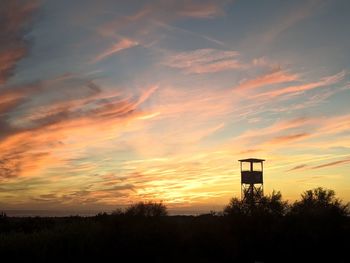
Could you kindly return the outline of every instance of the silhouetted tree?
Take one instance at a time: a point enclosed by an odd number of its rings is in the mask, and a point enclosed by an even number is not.
[[[229,203],[224,209],[223,214],[226,215],[235,215],[246,214],[247,212],[247,207],[245,202],[235,197],[231,199]]]
[[[129,206],[125,211],[125,215],[130,216],[151,217],[156,217],[165,216],[168,214],[166,206],[160,202],[161,203],[151,202],[139,202],[139,203]]]
[[[349,245],[348,239],[349,231],[348,205],[344,205],[340,199],[336,198],[335,191],[319,187],[314,189],[305,191],[301,196],[301,200],[294,203],[286,217],[285,228],[284,234],[293,250],[304,254],[306,260],[319,262],[323,261],[342,262],[346,254],[346,250]]]
[[[111,214],[115,216],[119,216],[124,214],[124,211],[120,208],[115,209],[114,212],[113,210]]]
[[[332,190],[326,189],[319,187],[314,189],[305,191],[301,196],[301,200],[295,202],[291,208],[290,215],[297,215],[323,217],[337,216],[344,217],[349,215],[349,204],[343,204],[341,200],[335,197],[335,192]]]
[[[106,261],[118,255],[119,261],[130,261],[131,256],[134,261],[171,262],[275,262],[279,261],[296,262],[349,262],[348,249],[350,245],[350,220],[348,207],[335,197],[335,191],[317,188],[303,193],[300,201],[294,203],[291,207],[283,200],[280,192],[273,192],[265,197],[261,196],[255,201],[233,198],[227,206],[222,214],[213,212],[199,216],[167,216],[166,206],[161,203],[149,202],[142,202],[134,204],[125,209],[118,209],[111,214],[101,213],[93,217],[84,217],[76,216],[51,218],[33,217],[22,218],[8,217],[0,212],[0,253],[3,258],[10,258],[14,261],[25,262],[29,258],[34,262],[61,261]]]
[[[246,199],[240,200],[237,198],[232,198],[228,206],[224,207],[224,215],[250,215],[259,213],[260,214],[273,215],[278,216],[282,216],[286,213],[288,206],[287,202],[283,201],[281,193],[273,191],[271,195],[265,196],[260,197],[259,199],[252,203],[251,201]]]
[[[257,208],[265,213],[277,216],[284,216],[288,208],[288,204],[287,202],[282,200],[282,195],[280,191],[275,192],[274,190],[271,195],[265,196],[262,197],[260,201],[257,205]]]

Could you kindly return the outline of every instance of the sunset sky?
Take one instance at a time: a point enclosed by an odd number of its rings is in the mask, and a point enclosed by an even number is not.
[[[350,0],[286,1],[155,0],[151,1],[121,0],[50,0],[44,1],[0,0],[0,209],[33,209],[81,211],[86,210],[107,210],[143,200],[163,201],[171,211],[202,211],[221,208],[234,196],[240,197],[240,175],[238,159],[252,157],[265,159],[265,193],[280,189],[284,198],[294,202],[302,191],[319,186],[335,190],[338,197],[350,202]]]

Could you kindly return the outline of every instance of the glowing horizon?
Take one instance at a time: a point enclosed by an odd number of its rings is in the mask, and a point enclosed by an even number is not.
[[[195,0],[113,1],[48,1],[5,0],[0,3],[1,32],[0,53],[0,209],[108,209],[143,200],[163,201],[171,209],[209,209],[227,204],[232,196],[240,197],[240,174],[238,160],[250,157],[266,159],[264,166],[264,190],[268,195],[273,189],[282,191],[283,198],[294,202],[304,190],[320,186],[335,190],[337,197],[350,201],[350,85],[349,20],[348,13],[350,5],[347,1],[289,1],[283,4],[272,1],[199,1]]]

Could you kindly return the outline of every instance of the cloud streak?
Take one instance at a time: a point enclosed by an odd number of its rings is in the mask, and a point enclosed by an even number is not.
[[[57,98],[49,103],[42,100],[41,104],[33,103],[38,97],[39,92],[48,95],[52,90],[52,81],[43,82],[39,85],[13,88],[2,94],[9,102],[2,107],[1,126],[2,125],[0,146],[2,150],[0,157],[0,178],[7,178],[18,177],[24,173],[28,176],[39,169],[47,168],[56,163],[64,163],[63,159],[53,157],[61,149],[66,150],[70,148],[62,142],[70,138],[78,138],[78,133],[82,137],[85,132],[91,135],[96,132],[97,124],[105,128],[107,134],[117,125],[127,120],[135,120],[150,113],[140,111],[140,105],[148,99],[154,91],[153,86],[136,96],[128,96],[117,93],[106,93],[92,81],[88,80],[85,82],[86,90],[79,94],[71,94],[71,98],[67,98],[66,92],[64,102]],[[71,90],[76,79],[60,80],[58,84],[63,89]],[[77,140],[78,145],[84,142]],[[63,157],[67,159],[69,154]],[[16,118],[11,117],[16,114]]]
[[[273,98],[284,95],[293,94],[299,94],[303,92],[318,88],[335,84],[343,80],[346,74],[345,71],[342,71],[338,73],[337,74],[322,78],[320,81],[308,83],[300,85],[290,86],[285,88],[277,89],[270,91],[258,94],[256,97],[266,97]]]
[[[344,49],[330,44],[331,38],[305,36],[310,28],[288,30],[311,15],[313,11],[307,4],[286,14],[285,6],[270,3],[253,18],[251,4],[241,3],[225,10],[225,6],[235,1],[192,0],[118,1],[105,1],[101,3],[79,0],[75,5],[57,4],[47,0],[40,11],[44,14],[29,32],[30,22],[38,7],[30,7],[29,1],[1,1],[1,24],[5,31],[0,33],[1,39],[10,41],[6,44],[0,43],[0,64],[2,85],[0,89],[0,200],[9,207],[18,205],[31,207],[89,207],[101,209],[143,200],[163,200],[170,207],[198,206],[210,203],[225,204],[233,194],[239,195],[239,165],[234,160],[247,157],[260,157],[268,160],[268,176],[273,186],[289,192],[287,198],[294,198],[306,184],[298,184],[289,191],[290,184],[311,171],[323,174],[323,169],[333,168],[342,188],[346,180],[343,174],[348,157],[350,120],[347,107],[349,85],[345,57],[340,57],[334,67],[319,62]],[[28,52],[27,36],[33,39],[33,53],[22,62],[18,63]],[[251,45],[241,42],[247,32],[251,35],[260,30]],[[14,12],[3,12],[3,7],[11,4]],[[345,40],[337,32],[333,31],[335,39]],[[281,176],[289,168],[291,177]],[[246,12],[236,16],[240,6]],[[318,39],[322,45],[312,46]],[[17,73],[16,64],[20,65],[21,72]],[[294,7],[299,4],[293,3],[286,8]],[[327,182],[323,176],[320,182]]]
[[[223,8],[222,10],[221,6],[214,2],[208,1],[203,3],[198,1],[199,2],[191,1],[184,1],[187,2],[182,10],[180,9],[177,13],[181,16],[203,19],[208,19],[223,15],[224,13]]]
[[[350,163],[350,158],[346,158],[348,159],[345,159],[337,161],[331,162],[316,166],[315,166],[310,169],[318,169],[330,167],[335,166],[346,164]]]
[[[118,53],[124,50],[129,49],[138,45],[139,43],[126,38],[124,38],[122,39],[98,55],[92,60],[92,63],[96,63],[107,58],[117,54]]]
[[[239,62],[237,58],[239,54],[235,51],[229,51],[214,49],[197,49],[197,50],[181,52],[168,56],[163,63],[165,65],[172,68],[182,69],[187,73],[194,73],[199,74],[208,73],[212,73],[235,69],[242,69],[247,67]]]
[[[220,45],[222,45],[222,42],[203,35],[197,34],[186,30],[182,30],[176,27],[170,26],[168,24],[178,20],[191,19],[211,19],[225,14],[223,7],[230,1],[222,0],[215,1],[213,0],[200,1],[196,0],[158,0],[146,4],[131,14],[113,19],[99,26],[97,32],[99,35],[107,38],[116,39],[128,29],[132,31],[132,38],[137,40],[140,45],[148,46],[157,41],[158,37],[156,32],[161,28],[176,29],[188,35],[189,32],[192,35]]]
[[[270,143],[278,144],[283,143],[287,143],[298,140],[303,139],[311,135],[307,133],[296,133],[298,134],[294,134],[281,136],[276,137],[271,140]]]
[[[309,165],[304,164],[300,165],[298,165],[288,170],[289,171],[291,171],[300,170],[305,168]]]
[[[273,25],[272,27],[263,34],[259,42],[263,42],[263,43],[267,44],[271,42],[278,36],[285,31],[311,16],[321,5],[323,1],[317,0],[309,0],[304,3],[287,14],[283,14]]]
[[[311,166],[306,164],[298,165],[288,170],[289,171],[301,170],[306,168],[306,169],[308,168],[313,170],[318,169],[326,168],[330,167],[337,166],[345,165],[350,163],[350,159],[348,158],[344,158],[346,159],[331,162],[320,164],[321,165]]]
[[[244,90],[244,91],[255,90],[265,86],[277,84],[286,83],[298,80],[299,78],[300,77],[296,74],[292,74],[282,70],[278,69],[279,70],[273,71],[273,72],[261,75],[255,78],[246,80],[241,83],[236,87],[234,89],[235,91],[239,91]]]
[[[26,55],[28,51],[28,44],[24,36],[26,30],[33,14],[38,7],[40,1],[24,1],[15,0],[11,1],[0,1],[0,22],[1,26],[0,37],[1,40],[0,45],[0,85],[6,83],[9,78],[14,74],[16,63]]]

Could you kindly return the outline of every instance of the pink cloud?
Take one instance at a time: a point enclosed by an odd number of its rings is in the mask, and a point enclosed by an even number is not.
[[[206,73],[212,73],[230,70],[235,69],[241,69],[245,67],[236,60],[226,60],[224,61],[218,61],[214,62],[204,65],[196,65],[188,69],[188,72],[191,73],[195,73],[199,74]]]
[[[348,114],[344,114],[346,115],[334,116],[330,118],[324,118],[322,124],[322,125],[319,130],[320,134],[326,135],[333,134],[337,134],[341,132],[346,131],[350,129],[350,115]]]
[[[122,39],[98,55],[92,60],[92,63],[96,63],[100,61],[116,54],[126,49],[128,49],[134,47],[138,45],[138,42],[134,41],[129,40],[131,39],[124,38]]]
[[[181,16],[196,18],[201,18],[203,19],[212,18],[223,15],[224,13],[223,8],[222,10],[221,6],[214,2],[201,3],[199,2],[196,3],[192,1],[186,1],[190,3],[188,3],[184,6],[183,10],[179,10],[178,13]]]
[[[188,73],[213,73],[227,70],[236,69],[241,69],[247,67],[239,62],[236,58],[239,54],[235,51],[227,51],[215,49],[197,49],[199,50],[181,52],[173,55],[169,55],[165,60],[163,64],[169,67],[181,69]]]
[[[247,139],[260,136],[269,136],[290,130],[294,129],[292,130],[303,128],[309,125],[314,125],[320,121],[316,118],[297,118],[289,120],[278,121],[273,124],[261,129],[248,131],[244,133],[240,136],[240,139]]]
[[[257,77],[253,79],[251,79],[244,81],[238,85],[235,89],[236,90],[252,90],[260,88],[268,85],[272,85],[277,84],[290,82],[298,80],[299,76],[296,74],[291,74],[287,72],[280,70],[278,70],[271,73],[268,73]]]
[[[337,74],[322,78],[320,81],[299,85],[291,86],[284,88],[277,89],[270,91],[258,94],[256,97],[267,97],[272,98],[283,95],[290,94],[298,94],[303,92],[321,87],[322,87],[335,84],[344,79],[345,75],[345,71],[342,71],[338,73]]]

